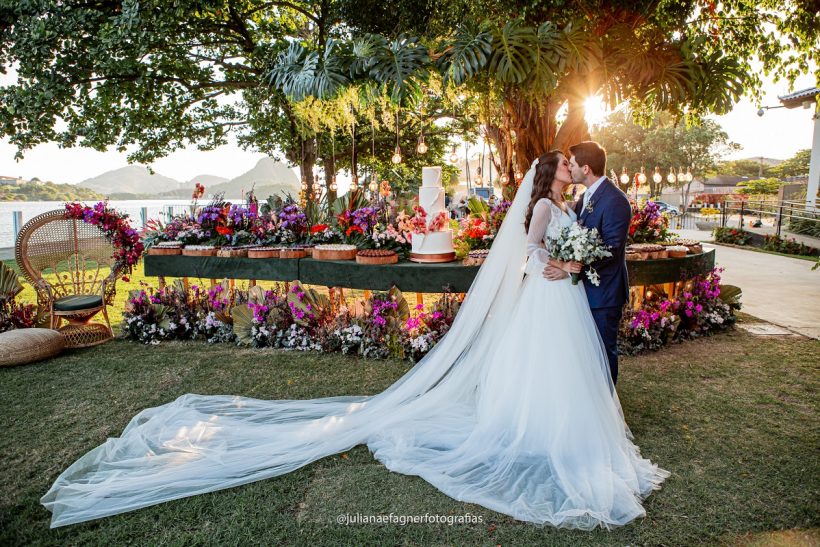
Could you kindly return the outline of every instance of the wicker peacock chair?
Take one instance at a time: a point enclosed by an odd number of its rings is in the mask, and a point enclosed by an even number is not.
[[[66,340],[66,347],[76,348],[97,345],[105,342],[113,337],[107,310],[116,293],[116,282],[123,272],[119,269],[113,268],[115,247],[107,239],[101,229],[91,224],[71,218],[67,218],[64,210],[55,210],[38,215],[25,224],[18,235],[15,249],[16,259],[22,273],[35,288],[41,314],[47,310],[51,328],[61,331]],[[102,312],[106,324],[90,321],[98,312]],[[64,319],[68,324],[61,326]]]

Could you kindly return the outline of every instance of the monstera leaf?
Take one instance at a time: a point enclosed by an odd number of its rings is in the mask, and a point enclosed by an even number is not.
[[[316,68],[313,83],[313,89],[314,95],[320,99],[332,98],[338,91],[349,83],[348,72],[343,54],[335,41],[331,39],[327,43],[325,50],[320,62]]]
[[[0,299],[7,300],[11,300],[24,289],[16,272],[4,264],[0,262]]]
[[[374,62],[369,72],[370,76],[379,83],[386,86],[390,92],[391,99],[397,103],[404,97],[417,94],[419,90],[418,80],[426,77],[427,66],[430,60],[427,49],[419,42],[418,38],[402,35],[388,42],[386,46],[375,50]]]
[[[437,67],[443,76],[445,85],[451,82],[458,87],[474,76],[487,65],[492,51],[492,44],[493,36],[486,23],[479,26],[472,23],[468,23],[458,28],[453,39],[447,42],[437,61]]]
[[[500,29],[495,32],[493,39],[493,53],[490,60],[489,69],[496,79],[503,83],[518,84],[525,81],[532,71],[537,62],[537,39],[536,30],[532,27],[524,25],[519,21],[509,21]]]

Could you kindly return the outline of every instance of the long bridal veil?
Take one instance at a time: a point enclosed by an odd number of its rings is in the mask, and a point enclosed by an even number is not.
[[[543,492],[544,474],[556,471],[556,465],[541,458],[533,465],[521,463],[534,460],[522,446],[503,438],[477,437],[477,393],[491,372],[488,359],[522,288],[526,258],[526,236],[523,225],[535,174],[532,167],[522,182],[488,256],[475,279],[448,334],[404,376],[379,395],[335,397],[309,400],[261,400],[235,396],[208,396],[188,394],[162,406],[144,410],[132,419],[119,438],[111,438],[76,461],[58,477],[41,501],[52,513],[52,528],[129,511],[170,500],[210,492],[288,473],[313,461],[367,443],[376,458],[392,470],[421,476],[454,498],[477,502],[528,521],[545,522],[561,507],[522,505],[522,492],[531,487],[533,495],[554,496]],[[628,437],[617,400],[609,395],[609,385],[597,378],[607,396],[602,404],[612,412],[615,431],[604,435],[619,435],[617,455],[607,453],[605,459],[616,462],[627,452],[626,496],[646,494],[663,479],[648,461],[639,458]],[[599,373],[611,383],[601,352]],[[492,441],[500,444],[492,453],[479,453]],[[515,434],[522,424],[504,425]],[[642,468],[636,480],[632,468]],[[514,396],[507,406],[515,408]],[[493,414],[515,416],[506,411]]]

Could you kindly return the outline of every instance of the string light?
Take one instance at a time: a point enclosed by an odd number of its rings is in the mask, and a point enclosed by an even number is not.
[[[418,144],[416,148],[416,152],[419,154],[425,154],[428,150],[428,146],[425,141],[423,135],[419,136],[419,140]]]
[[[397,108],[396,115],[396,145],[395,149],[394,154],[391,158],[391,162],[394,164],[399,164],[402,162],[402,158],[401,151],[399,143],[399,111]]]
[[[622,173],[620,177],[620,181],[622,185],[625,185],[629,183],[629,175],[628,175],[626,167],[624,166],[622,170]]]
[[[661,183],[663,177],[662,176],[660,172],[659,167],[655,166],[655,171],[653,175],[653,180],[655,184],[657,184]]]
[[[456,151],[456,147],[457,146],[453,145],[451,155],[450,153],[449,159],[450,163],[454,164],[454,165],[458,162],[459,158],[459,157]]]
[[[642,166],[637,178],[639,185],[643,185],[647,182],[647,178],[644,172],[644,167]]]

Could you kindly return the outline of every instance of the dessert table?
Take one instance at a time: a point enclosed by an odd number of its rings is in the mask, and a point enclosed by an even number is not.
[[[288,282],[298,280],[305,284],[368,290],[387,290],[394,285],[405,292],[440,293],[447,287],[451,292],[462,293],[467,292],[480,266],[464,266],[461,261],[425,264],[403,261],[395,264],[375,265],[363,265],[351,260],[316,260],[311,258],[289,259],[253,259],[241,257],[226,258],[213,256],[147,255],[144,259],[145,276],[158,276],[162,285],[165,277],[196,278],[217,280],[222,279],[263,280]],[[630,286],[672,285],[712,271],[715,264],[715,251],[713,250],[678,258],[627,261]]]

